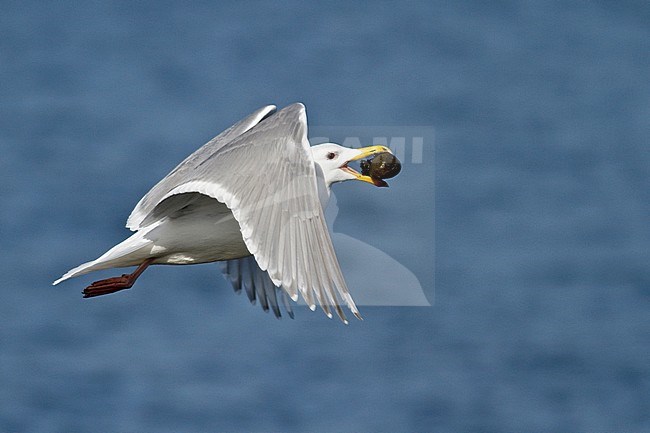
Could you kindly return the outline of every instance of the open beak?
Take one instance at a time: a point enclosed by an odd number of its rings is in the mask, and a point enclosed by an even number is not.
[[[388,184],[384,180],[364,175],[349,167],[348,164],[349,162],[367,158],[379,153],[392,153],[390,149],[384,146],[376,145],[357,149],[360,153],[344,163],[340,168],[341,169],[352,175],[358,180],[372,184],[379,187],[388,187]]]

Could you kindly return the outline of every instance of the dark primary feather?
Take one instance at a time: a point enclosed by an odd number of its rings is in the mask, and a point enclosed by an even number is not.
[[[294,315],[286,292],[280,288],[275,286],[266,272],[261,270],[252,256],[225,261],[218,263],[225,277],[232,285],[235,292],[240,293],[243,289],[246,293],[251,303],[255,304],[258,298],[264,311],[271,309],[278,318],[282,316],[278,301],[279,297],[287,314],[293,319]]]

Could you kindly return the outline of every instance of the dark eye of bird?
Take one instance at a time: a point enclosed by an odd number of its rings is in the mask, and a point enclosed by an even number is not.
[[[331,159],[330,160],[335,158],[336,156],[337,155],[333,152],[329,152],[327,155],[327,159]]]

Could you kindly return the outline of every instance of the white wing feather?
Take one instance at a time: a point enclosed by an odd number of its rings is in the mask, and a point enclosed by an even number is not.
[[[164,197],[168,196],[169,192],[186,181],[186,176],[207,158],[216,153],[226,144],[258,124],[262,120],[275,112],[276,108],[274,105],[268,105],[257,110],[218,135],[185,159],[164,178],[155,185],[138,203],[128,218],[126,226],[133,231],[143,228],[143,220],[157,206],[162,202]]]

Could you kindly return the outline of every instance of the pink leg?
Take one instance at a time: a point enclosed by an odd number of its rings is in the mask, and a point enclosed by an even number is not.
[[[83,290],[83,298],[89,298],[104,295],[131,288],[137,279],[153,261],[153,258],[149,258],[139,265],[137,269],[132,274],[123,274],[122,276],[105,279],[94,282]]]

